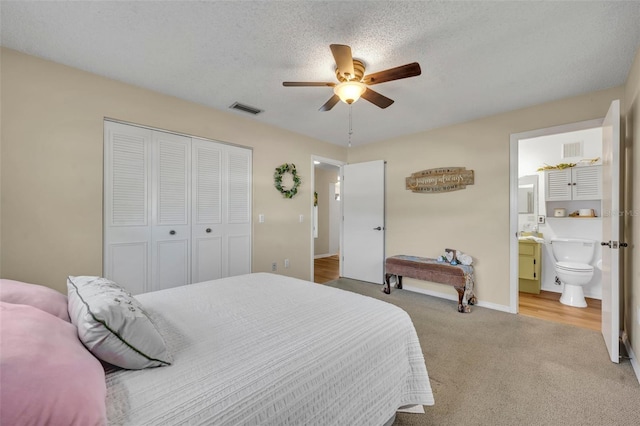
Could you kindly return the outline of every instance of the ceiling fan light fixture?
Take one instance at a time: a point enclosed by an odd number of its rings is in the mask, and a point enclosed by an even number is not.
[[[339,84],[334,87],[334,92],[344,103],[351,104],[357,101],[360,97],[366,90],[366,85],[360,82],[354,81],[346,81]]]

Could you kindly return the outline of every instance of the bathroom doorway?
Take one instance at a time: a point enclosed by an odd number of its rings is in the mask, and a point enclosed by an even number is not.
[[[600,269],[594,266],[594,279],[584,287],[588,308],[578,308],[564,305],[559,302],[563,287],[555,280],[555,259],[551,250],[550,239],[561,236],[589,238],[598,242],[592,264],[596,265],[602,254],[599,243],[602,239],[602,223],[598,218],[579,220],[565,217],[570,213],[581,208],[584,202],[566,201],[558,203],[548,202],[545,187],[545,172],[540,170],[562,164],[592,161],[602,157],[602,120],[598,119],[513,135],[511,139],[511,184],[515,186],[518,195],[511,200],[511,228],[513,237],[511,247],[511,310],[520,314],[596,330],[600,330],[601,322],[602,277]],[[520,249],[524,240],[526,250],[537,249],[537,275],[532,276],[533,280],[522,279],[526,274],[521,269]],[[598,212],[597,216],[601,216],[601,202],[593,202],[587,206]]]

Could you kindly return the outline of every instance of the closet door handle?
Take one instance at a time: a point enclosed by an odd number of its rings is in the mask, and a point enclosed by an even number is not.
[[[383,229],[379,226],[375,228],[372,229],[374,230],[378,230],[379,231]]]
[[[206,233],[211,233],[212,232],[211,228],[207,228],[206,231]]]
[[[171,235],[175,235],[176,233],[176,231],[174,230],[172,230],[168,233]]]

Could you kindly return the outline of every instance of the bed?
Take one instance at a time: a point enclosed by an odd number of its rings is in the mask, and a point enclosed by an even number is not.
[[[154,368],[124,369],[104,363],[106,401],[105,414],[109,425],[180,425],[184,424],[223,425],[383,425],[391,423],[398,408],[416,405],[432,405],[434,401],[419,341],[409,316],[398,307],[375,299],[297,279],[266,273],[256,273],[200,283],[135,296],[166,345],[167,365]]]

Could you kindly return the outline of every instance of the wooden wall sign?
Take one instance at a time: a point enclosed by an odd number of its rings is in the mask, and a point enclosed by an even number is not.
[[[465,189],[467,185],[474,185],[474,170],[467,170],[463,167],[443,167],[420,171],[412,174],[411,176],[406,178],[406,189],[419,193],[436,193],[447,192]]]

